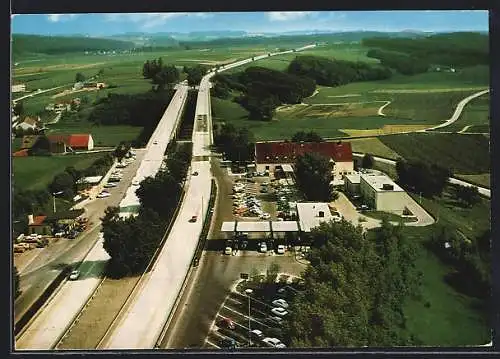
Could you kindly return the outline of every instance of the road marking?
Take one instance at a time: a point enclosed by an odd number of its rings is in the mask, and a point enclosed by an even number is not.
[[[206,341],[205,339],[205,343],[210,345],[211,346],[217,348],[215,349],[220,349],[222,348],[218,346],[207,339]]]
[[[246,315],[231,308],[226,306],[224,306],[224,308],[237,314],[243,317],[247,320],[249,319],[248,315]],[[259,324],[268,328],[270,328],[271,327],[266,324],[261,322],[253,317],[250,317],[250,320],[255,322]],[[219,314],[221,317],[223,316]],[[237,323],[236,323],[236,324],[240,325]]]

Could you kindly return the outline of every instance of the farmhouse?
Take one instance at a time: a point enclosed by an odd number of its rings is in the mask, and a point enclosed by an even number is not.
[[[370,173],[359,175],[359,192],[365,203],[372,208],[378,211],[392,212],[402,214],[404,210],[406,201],[405,202],[406,195],[405,191],[384,174]],[[347,178],[346,187],[348,188],[357,182],[357,178],[353,177]]]
[[[51,234],[52,230],[52,228],[50,224],[48,224],[46,220],[47,216],[42,215],[38,216],[28,215],[28,228],[29,234],[34,234],[47,235]]]
[[[41,121],[40,117],[26,117],[23,122],[19,123],[16,127],[16,129],[28,130],[29,129],[34,130],[40,127],[41,125]]]
[[[273,173],[277,168],[282,168],[287,165],[293,165],[298,157],[306,153],[317,153],[329,158],[333,165],[333,172],[334,177],[342,177],[353,172],[353,159],[351,145],[349,142],[342,142],[302,142],[298,143],[294,142],[257,142],[255,145],[255,153],[256,171],[261,172],[267,170]]]
[[[92,150],[94,147],[94,142],[91,134],[72,134],[70,135],[51,135],[47,136],[50,143],[50,148],[52,153],[65,153],[69,151],[84,150]]]
[[[14,93],[25,92],[26,90],[26,85],[24,84],[15,84],[17,85],[12,85],[12,87],[11,92]]]

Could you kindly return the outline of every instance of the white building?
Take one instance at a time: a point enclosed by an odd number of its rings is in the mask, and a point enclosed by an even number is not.
[[[359,189],[365,203],[372,208],[378,211],[394,212],[395,213],[402,214],[405,207],[405,202],[406,194],[404,190],[387,176],[384,174],[369,173],[360,175]]]
[[[14,93],[25,92],[26,90],[26,85],[24,84],[18,84],[16,85],[12,85],[11,92]]]
[[[299,219],[300,230],[303,232],[311,232],[311,229],[318,226],[323,222],[328,222],[334,219],[334,217],[331,213],[328,203],[315,202],[313,203],[307,202],[305,203],[297,203],[297,211]]]

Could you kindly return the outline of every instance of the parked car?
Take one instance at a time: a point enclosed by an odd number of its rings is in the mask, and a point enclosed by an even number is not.
[[[277,246],[277,253],[280,254],[284,254],[285,252],[285,245],[281,245],[283,244]]]
[[[276,307],[271,309],[271,312],[276,315],[282,317],[288,314],[288,311],[281,307]]]
[[[225,249],[224,254],[227,255],[231,255],[232,253],[232,247],[227,246]]]
[[[197,221],[197,215],[193,215],[189,221],[189,222],[193,223]]]
[[[109,182],[105,184],[104,187],[105,188],[110,188],[117,187],[117,184],[112,182]]]
[[[278,343],[275,347],[276,348],[286,348],[286,345],[282,343]]]
[[[267,244],[265,242],[261,242],[260,245],[260,251],[263,252],[267,252]]]
[[[278,324],[282,324],[284,320],[283,319],[283,318],[277,316],[273,316],[268,318],[270,321]]]
[[[193,172],[192,176],[193,175],[194,176],[198,176],[198,172],[197,171]]]
[[[137,186],[139,186],[140,182],[137,180],[133,180],[132,183],[132,185]]]
[[[251,335],[253,338],[260,339],[264,337],[264,336],[263,332],[257,329],[255,329],[251,331]]]
[[[283,299],[276,299],[272,301],[272,304],[277,307],[280,307],[286,309],[289,307],[288,303]]]
[[[158,145],[158,140],[157,142],[156,140],[152,143],[156,145],[157,143]]]
[[[108,192],[104,192],[104,191],[100,193],[97,196],[97,198],[105,198],[110,196],[112,195]]]
[[[233,319],[227,318],[224,318],[220,319],[217,325],[221,327],[228,328],[226,329],[234,330],[235,328],[235,323],[231,320]]]
[[[260,218],[266,220],[271,218],[270,214],[268,213],[262,213],[260,216]]]
[[[262,338],[262,343],[263,342],[268,345],[272,347],[276,347],[277,345],[282,344],[280,340],[276,338],[273,338],[267,337],[263,339]]]
[[[234,339],[227,337],[225,337],[219,341],[219,344],[221,348],[235,349],[237,345],[236,341]]]
[[[70,280],[74,280],[78,279],[80,275],[80,271],[76,270],[74,270],[70,273],[69,278]]]

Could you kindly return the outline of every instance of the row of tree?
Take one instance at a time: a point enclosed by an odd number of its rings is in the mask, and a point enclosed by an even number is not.
[[[306,78],[262,67],[249,67],[245,71],[235,74],[219,74],[214,77],[215,86],[212,92],[216,97],[227,98],[231,90],[239,91],[243,94],[234,100],[249,111],[249,118],[259,120],[270,120],[274,117],[275,109],[281,104],[286,103],[293,104],[300,103],[304,98],[312,95],[315,89],[315,84],[313,80]]]
[[[400,73],[404,75],[412,75],[427,72],[430,66],[430,63],[424,59],[408,55],[408,54],[378,49],[373,49],[368,51],[366,56],[369,57],[378,59],[382,65],[394,69]]]
[[[303,275],[305,290],[292,299],[290,306],[290,313],[284,328],[289,347],[315,347],[388,346],[416,344],[416,340],[408,333],[403,312],[404,300],[417,293],[421,275],[414,270],[415,257],[412,243],[403,234],[402,228],[393,226],[385,219],[381,227],[372,234],[370,240],[365,239],[361,226],[356,227],[350,222],[343,220],[338,223],[331,222],[322,224],[312,231],[313,246],[308,254],[309,264]]]
[[[218,151],[222,152],[227,160],[233,161],[241,163],[253,160],[254,154],[254,148],[255,138],[252,132],[245,127],[241,128],[237,128],[232,123],[219,125],[214,123],[214,142],[217,147]]]
[[[413,38],[399,38],[377,37],[366,38],[362,40],[362,45],[372,48],[376,48],[389,51],[406,54],[410,57],[418,62],[459,67],[466,66],[471,66],[481,64],[485,65],[489,64],[489,38],[487,34],[474,33],[470,32],[459,32],[455,33],[449,33],[437,34],[425,37]]]
[[[440,195],[443,191],[448,182],[449,178],[452,174],[450,170],[435,164],[429,164],[424,162],[411,160],[409,162],[402,159],[398,159],[396,163],[396,169],[399,183],[414,192],[419,193],[427,197],[431,197],[435,195]]]
[[[124,219],[119,217],[119,207],[108,207],[102,220],[104,239],[104,248],[111,257],[107,270],[108,275],[117,278],[142,272],[150,261],[160,242],[164,233],[165,227],[172,219],[182,194],[182,184],[190,164],[192,149],[192,144],[183,143],[176,148],[171,145],[172,150],[167,154],[166,168],[160,171],[153,177],[148,177],[142,181],[136,192],[141,204],[138,216]]]
[[[155,90],[163,90],[166,86],[171,87],[180,80],[180,74],[177,68],[173,65],[164,65],[161,56],[160,58],[146,61],[143,66],[142,74],[145,79],[150,79],[152,83],[157,86]]]
[[[347,84],[352,82],[381,80],[390,78],[392,74],[391,70],[386,66],[372,65],[362,62],[355,62],[325,58],[316,56],[302,55],[296,57],[289,65],[287,69],[288,73],[298,76],[305,76],[315,81],[318,85],[335,87]]]
[[[207,72],[208,70],[206,66],[198,65],[192,67],[184,66],[183,68],[183,72],[188,75],[187,76],[187,81],[189,86],[193,87],[199,84],[201,81],[203,77]]]

